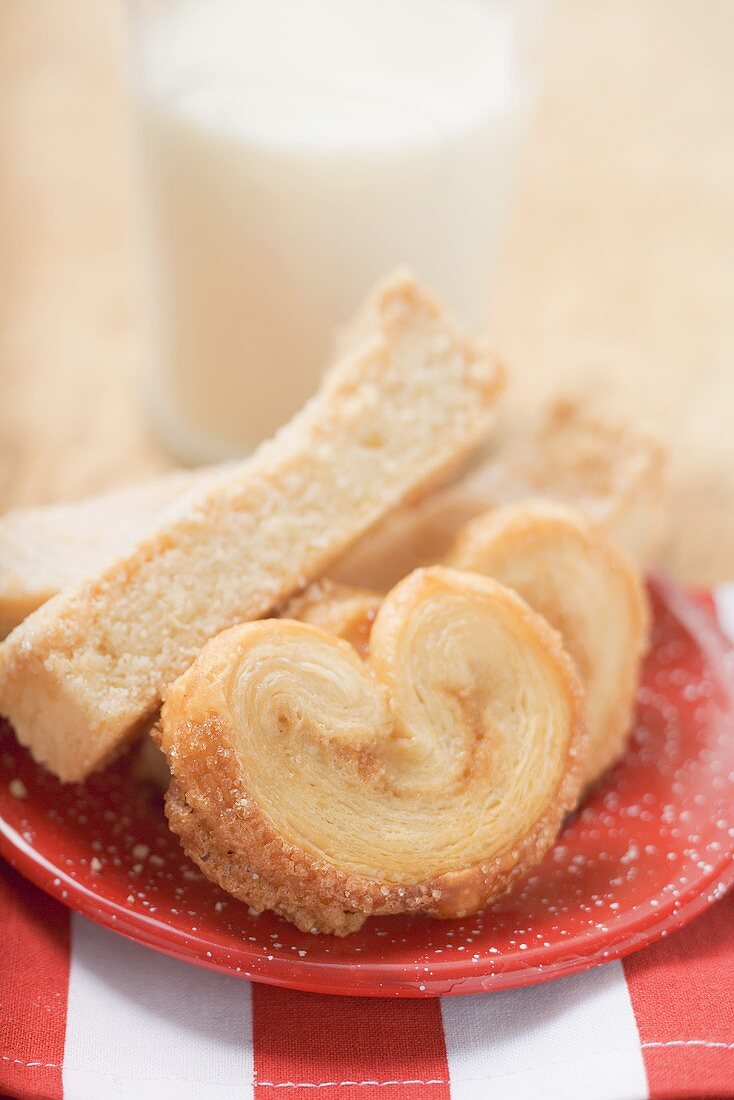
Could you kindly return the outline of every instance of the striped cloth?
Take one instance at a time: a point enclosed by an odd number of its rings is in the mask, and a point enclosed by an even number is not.
[[[0,1091],[12,1097],[88,1100],[196,1100],[208,1094],[216,1100],[256,1097],[260,1100],[352,1100],[450,1098],[454,1100],[536,1100],[642,1100],[647,1097],[734,1097],[734,892],[679,933],[635,955],[544,986],[468,997],[394,1001],[333,997],[280,990],[201,970],[128,942],[64,908],[0,864]],[[723,586],[714,593],[721,624],[734,639],[734,586]]]

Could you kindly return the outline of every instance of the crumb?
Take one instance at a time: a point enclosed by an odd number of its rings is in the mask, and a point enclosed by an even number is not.
[[[99,873],[102,869],[103,865],[100,859],[95,856],[91,858],[90,865],[91,870],[95,873]]]
[[[150,855],[150,849],[148,845],[139,843],[132,848],[132,854],[136,860],[144,860]]]
[[[13,778],[9,784],[9,790],[11,795],[17,799],[25,799],[27,796],[27,790],[23,782],[18,778]]]

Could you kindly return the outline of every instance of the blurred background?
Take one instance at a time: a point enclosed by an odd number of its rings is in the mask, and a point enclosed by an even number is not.
[[[559,0],[550,6],[538,42],[539,96],[533,101],[506,217],[489,306],[492,336],[511,369],[510,410],[524,414],[555,394],[588,394],[598,406],[651,421],[671,448],[675,526],[662,565],[684,580],[704,583],[734,577],[734,4],[726,0]],[[151,369],[141,277],[136,136],[128,86],[131,8],[111,0],[0,0],[0,508],[78,497],[168,469],[176,460],[150,429],[139,378]]]

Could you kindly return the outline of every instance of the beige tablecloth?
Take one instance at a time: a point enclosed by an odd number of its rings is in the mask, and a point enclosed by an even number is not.
[[[533,404],[557,390],[592,392],[598,401],[656,422],[673,452],[675,530],[663,564],[683,579],[709,581],[734,576],[734,6],[730,0],[566,0],[555,7],[546,44],[548,78],[525,160],[494,305],[495,336],[513,371],[512,405]],[[128,114],[122,89],[123,19],[120,8],[102,0],[25,0],[0,4],[0,506],[72,497],[165,468],[170,461],[146,432],[134,379],[141,357],[133,258]]]

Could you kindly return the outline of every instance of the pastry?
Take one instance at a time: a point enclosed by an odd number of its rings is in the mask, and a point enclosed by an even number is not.
[[[640,566],[649,566],[659,552],[666,536],[669,507],[667,452],[659,440],[641,425],[582,406],[575,400],[561,400],[552,404],[532,438],[518,438],[512,457],[513,476],[526,483],[534,495],[543,495],[578,508],[607,530]]]
[[[164,518],[154,532],[98,574],[46,603],[15,629],[0,647],[0,710],[37,759],[63,780],[80,780],[105,763],[151,723],[165,686],[188,667],[206,640],[230,625],[264,616],[310,580],[319,576],[346,547],[389,511],[436,484],[489,429],[503,381],[503,369],[485,348],[459,336],[433,299],[401,273],[380,285],[372,295],[360,342],[328,372],[316,397],[280,432],[247,461],[215,477]]]
[[[640,665],[647,649],[650,617],[647,595],[641,573],[624,550],[617,546],[606,532],[582,513],[551,501],[530,500],[493,509],[462,526],[444,559],[447,565],[491,576],[516,591],[561,634],[566,649],[575,661],[585,688],[588,741],[583,771],[585,783],[592,784],[624,752],[631,729]],[[370,618],[374,618],[378,600],[374,593],[329,582],[324,588],[314,585],[292,605],[294,618],[305,606],[312,620],[349,639],[361,639],[361,652],[369,645]]]
[[[513,588],[559,632],[581,675],[586,694],[587,748],[582,770],[586,784],[591,784],[624,752],[631,729],[639,667],[646,650],[650,615],[642,576],[624,551],[617,547],[603,530],[577,511],[546,501],[530,501],[498,508],[474,519],[460,530],[446,558],[447,564],[491,576]],[[348,641],[363,658],[369,653],[370,632],[383,596],[375,592],[326,580],[314,583],[284,606],[280,616],[311,623]],[[146,773],[151,750],[143,750],[141,769]],[[157,774],[167,776],[162,791],[168,786],[168,772],[159,768]]]
[[[210,469],[200,471],[176,471],[146,482],[93,496],[77,502],[14,509],[0,518],[0,641],[33,611],[53,596],[79,583],[85,576],[97,573],[153,529],[167,509],[211,475]]]
[[[441,559],[459,526],[490,506],[543,493],[587,512],[625,546],[639,564],[650,564],[664,534],[667,508],[664,449],[640,426],[626,425],[567,401],[553,405],[535,432],[517,428],[500,451],[463,479],[388,517],[360,541],[331,569],[335,577],[385,590],[417,565]],[[219,473],[216,467],[194,472],[184,471],[73,503],[17,509],[0,518],[0,639],[52,595],[103,569],[154,528],[165,509],[171,507],[186,492]]]
[[[624,751],[631,728],[640,664],[648,645],[649,614],[647,597],[642,577],[626,553],[613,542],[603,530],[586,517],[563,506],[542,500],[502,507],[473,520],[460,531],[446,560],[450,565],[490,576],[515,590],[560,633],[585,685],[588,740],[582,775],[587,784],[596,780]]]
[[[325,580],[315,582],[285,604],[279,617],[296,619],[319,626],[331,634],[344,639],[363,657],[368,655],[371,627],[383,597],[374,592]],[[165,756],[149,736],[144,736],[136,749],[132,762],[132,774],[136,781],[150,784],[163,793],[167,790],[171,777]]]
[[[371,628],[383,598],[382,594],[366,589],[337,583],[328,578],[314,583],[301,593],[288,601],[278,616],[285,619],[296,619],[320,627],[327,632],[345,640],[364,658],[368,653]]]
[[[256,910],[274,909],[304,930],[345,934],[359,927],[369,914],[417,912],[448,918],[471,914],[505,891],[514,878],[533,866],[554,841],[564,817],[579,797],[584,746],[582,692],[575,668],[554,630],[514,592],[488,578],[439,566],[413,572],[386,596],[372,625],[369,656],[364,662],[351,646],[315,625],[273,618],[232,627],[207,643],[190,669],[168,689],[158,734],[174,777],[165,802],[168,819],[186,851],[208,877]]]
[[[389,517],[351,548],[330,572],[335,579],[384,591],[414,567],[442,559],[459,527],[473,517],[497,505],[540,496],[572,506],[592,518],[620,543],[641,567],[652,563],[666,532],[668,508],[667,464],[665,448],[642,427],[613,419],[569,400],[553,403],[534,431],[515,429],[497,452],[465,477]]]

